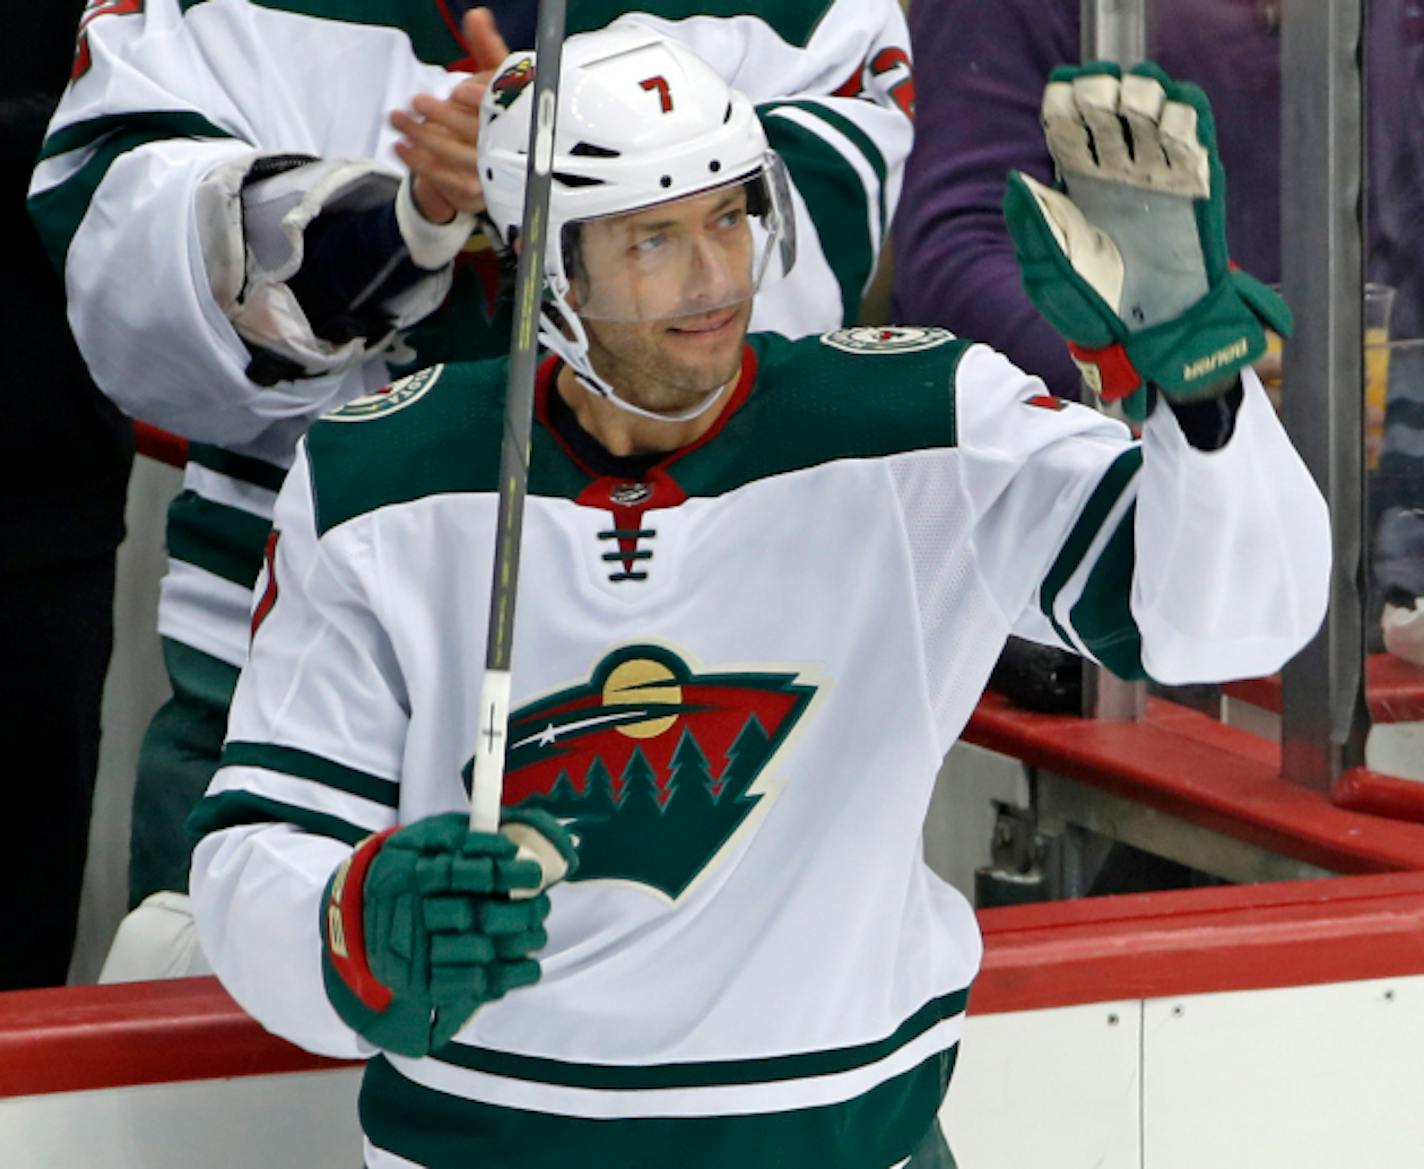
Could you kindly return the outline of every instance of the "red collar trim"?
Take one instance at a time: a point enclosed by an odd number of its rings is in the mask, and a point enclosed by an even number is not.
[[[447,72],[456,72],[475,73],[477,65],[470,50],[463,37],[460,23],[454,19],[446,0],[435,0],[436,7],[457,45],[465,55],[445,66]]]
[[[720,433],[750,395],[757,373],[757,364],[754,350],[749,344],[744,346],[743,362],[737,383],[726,405],[708,431],[692,443],[669,452],[654,464],[645,475],[644,479],[668,473],[673,463],[706,445]],[[553,392],[554,376],[563,362],[557,355],[550,355],[539,365],[536,376],[535,399],[535,414],[537,419],[552,436],[570,460],[591,479],[599,479],[603,477],[580,459],[550,424],[548,418],[549,393]]]
[[[562,359],[555,355],[550,355],[543,360],[538,367],[536,374],[534,409],[536,419],[553,438],[565,455],[590,479],[595,479],[599,476],[581,460],[554,426],[550,424],[548,410],[549,396],[553,391],[555,376],[563,364]]]

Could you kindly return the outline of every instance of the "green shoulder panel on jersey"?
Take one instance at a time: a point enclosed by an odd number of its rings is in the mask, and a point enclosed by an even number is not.
[[[345,522],[378,509],[440,494],[496,492],[498,485],[508,362],[507,358],[459,365],[435,366],[394,383],[381,392],[358,399],[320,421],[308,432],[307,443],[318,534],[324,534]],[[576,498],[588,479],[571,464],[542,427],[533,427],[529,495]]]
[[[281,12],[346,23],[400,29],[409,35],[416,56],[423,62],[443,67],[468,56],[467,51],[455,35],[455,27],[444,15],[445,6],[433,0],[415,4],[408,0],[251,0],[257,6]],[[206,4],[210,0],[178,0],[185,14]]]
[[[29,198],[28,207],[51,262],[62,272],[71,241],[89,207],[93,195],[116,160],[128,152],[151,143],[177,138],[202,139],[230,139],[234,136],[196,113],[177,111],[158,111],[101,117],[69,125],[49,136],[43,145],[39,162],[78,150],[93,149],[88,158],[62,182]]]
[[[650,0],[646,3],[630,5],[623,0],[571,0],[567,17],[567,30],[570,34],[602,28],[618,17],[634,12],[642,12],[662,20],[677,21],[699,16],[725,18],[752,16],[764,22],[785,42],[804,49],[826,15],[834,6],[835,0],[775,0],[770,4],[752,4],[745,0]]]
[[[671,464],[671,475],[689,495],[712,496],[723,494],[751,482],[843,459],[867,459],[956,445],[956,424],[953,386],[959,361],[970,344],[943,330],[920,327],[890,326],[849,328],[792,342],[771,333],[750,338],[758,362],[757,381],[750,397],[728,421],[718,438]]]

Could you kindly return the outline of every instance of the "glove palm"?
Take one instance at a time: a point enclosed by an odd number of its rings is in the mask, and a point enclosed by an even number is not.
[[[1225,238],[1225,187],[1209,103],[1197,87],[1174,83],[1154,65],[1143,63],[1123,77],[1115,65],[1096,64],[1055,70],[1042,102],[1045,133],[1061,179],[1061,190],[1048,187],[1017,171],[1010,174],[1004,209],[1029,296],[1041,313],[1064,335],[1091,388],[1109,401],[1130,397],[1140,418],[1147,382],[1180,402],[1218,394],[1234,373],[1266,351],[1263,325],[1289,336],[1291,313],[1279,296],[1228,263]]]

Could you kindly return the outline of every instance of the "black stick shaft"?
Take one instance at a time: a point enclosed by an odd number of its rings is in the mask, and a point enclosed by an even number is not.
[[[537,338],[543,287],[543,260],[547,239],[554,136],[562,46],[564,38],[566,0],[540,0],[536,39],[536,63],[528,155],[528,169],[516,274],[514,318],[501,453],[498,508],[484,677],[481,691],[478,742],[472,780],[471,828],[489,833],[498,829],[507,733],[512,648],[524,509],[527,488],[534,391],[538,359]]]

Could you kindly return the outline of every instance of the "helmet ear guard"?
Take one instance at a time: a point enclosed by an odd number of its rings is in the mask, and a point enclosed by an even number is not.
[[[626,27],[576,35],[565,41],[555,136],[548,232],[543,261],[546,284],[539,339],[571,366],[588,389],[629,408],[591,367],[588,334],[575,306],[579,281],[594,278],[581,261],[581,225],[592,220],[610,219],[744,182],[754,250],[749,280],[738,280],[739,302],[788,272],[795,259],[794,213],[784,166],[769,146],[752,104],[679,42],[644,28]],[[532,98],[533,54],[521,53],[506,59],[485,93],[480,110],[479,162],[489,221],[502,254],[511,254],[522,215]],[[683,315],[673,310],[656,319]]]

